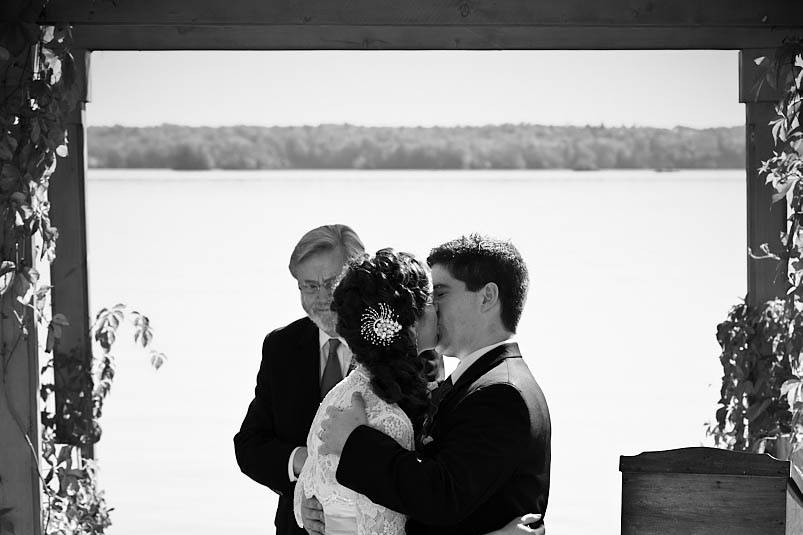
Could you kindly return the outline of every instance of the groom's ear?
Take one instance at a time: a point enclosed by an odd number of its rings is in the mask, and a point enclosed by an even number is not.
[[[489,282],[480,290],[481,300],[481,308],[482,312],[486,312],[496,306],[499,302],[499,289],[497,284],[493,282]]]

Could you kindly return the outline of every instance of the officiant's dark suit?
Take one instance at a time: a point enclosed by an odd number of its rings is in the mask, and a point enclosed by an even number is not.
[[[521,357],[516,343],[495,347],[469,367],[442,399],[426,433],[425,444],[417,455],[402,448],[393,439],[370,427],[362,426],[353,431],[344,448],[337,472],[339,483],[367,496],[375,502],[410,516],[406,531],[408,535],[484,534],[499,528],[523,512],[544,513],[547,505],[550,468],[550,421],[546,402],[541,390]]]
[[[320,226],[306,233],[293,249],[288,268],[298,284],[302,307],[308,316],[267,334],[262,347],[262,357],[256,383],[255,394],[238,433],[234,437],[235,454],[240,469],[253,480],[271,489],[279,495],[275,521],[276,535],[307,535],[305,530],[297,526],[293,513],[293,490],[302,460],[306,458],[306,438],[323,394],[346,374],[352,355],[346,346],[337,341],[335,330],[335,317],[331,307],[333,286],[346,260],[364,252],[363,244],[355,232],[343,224]]]
[[[319,329],[310,319],[305,317],[271,333],[264,340],[254,399],[251,403],[240,430],[234,438],[237,460],[243,472],[257,482],[270,488],[280,496],[275,519],[277,535],[306,535],[306,531],[298,527],[293,516],[293,486],[288,477],[288,460],[295,447],[305,445],[308,432],[320,401]]]

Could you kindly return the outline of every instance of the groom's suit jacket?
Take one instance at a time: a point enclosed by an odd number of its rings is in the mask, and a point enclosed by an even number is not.
[[[248,409],[240,430],[234,437],[236,458],[242,472],[257,482],[270,488],[279,495],[275,521],[276,535],[307,535],[305,531],[297,526],[293,513],[293,484],[288,479],[288,461],[293,449],[298,446],[305,446],[308,432],[320,402],[320,363],[319,330],[309,318],[303,318],[268,334],[263,343],[261,364],[257,377],[255,396]]]
[[[483,534],[502,527],[515,517],[529,512],[545,514],[549,490],[551,425],[547,405],[541,390],[521,356],[517,345],[512,343],[493,348],[468,368],[441,400],[427,433],[426,443],[417,453],[405,450],[389,437],[368,426],[359,426],[349,437],[343,449],[336,476],[340,483],[367,496],[374,502],[408,515],[407,535]]]

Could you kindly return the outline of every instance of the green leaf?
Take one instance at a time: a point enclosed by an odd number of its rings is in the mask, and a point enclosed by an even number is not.
[[[780,392],[782,396],[787,394],[790,390],[802,382],[798,379],[790,379],[785,381],[781,387]]]
[[[40,387],[40,396],[43,401],[47,401],[49,394],[55,390],[54,385],[50,384],[45,384]]]
[[[55,28],[52,26],[45,26],[42,30],[42,42],[46,44],[52,41],[54,37]]]
[[[45,345],[45,350],[44,348],[45,353],[51,353],[55,346],[55,341],[57,338],[55,330],[52,323],[48,328]]]
[[[67,445],[62,446],[57,459],[57,464],[61,464],[63,462],[71,458],[72,447]]]
[[[5,163],[0,170],[0,175],[5,178],[9,178],[15,180],[19,180],[21,176],[19,169],[14,165],[9,163]]]
[[[157,370],[160,368],[167,359],[167,358],[163,353],[152,350],[151,355],[151,365]]]
[[[16,266],[12,261],[3,261],[0,265],[0,295],[5,294],[14,282],[15,274],[14,270]]]
[[[776,192],[772,196],[772,202],[774,203],[779,201],[785,198],[788,192],[798,181],[800,177],[796,177],[786,181],[786,182],[779,187],[776,187]]]
[[[771,399],[764,399],[761,404],[757,405],[752,405],[747,409],[746,414],[748,421],[752,422],[755,420],[765,411],[772,401]]]

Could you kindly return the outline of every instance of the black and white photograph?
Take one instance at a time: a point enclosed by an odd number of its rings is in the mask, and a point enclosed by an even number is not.
[[[681,0],[371,2],[242,0],[7,0],[0,13],[0,535],[362,535],[801,534],[803,525],[803,3],[781,0],[710,5]]]

